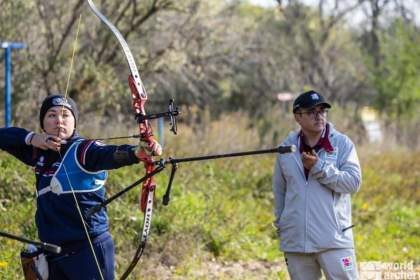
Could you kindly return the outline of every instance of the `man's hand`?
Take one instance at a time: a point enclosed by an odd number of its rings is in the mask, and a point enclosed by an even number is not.
[[[39,148],[43,150],[47,150],[50,149],[54,151],[59,151],[62,141],[59,137],[46,134],[46,133],[39,134],[35,133],[32,138],[30,142],[31,145],[35,147]]]
[[[315,165],[318,160],[318,157],[315,151],[313,150],[309,151],[311,152],[302,152],[302,154],[301,156],[303,165],[305,168],[305,169],[309,170]]]
[[[162,148],[160,144],[153,138],[150,139],[152,140],[148,142],[146,141],[140,140],[139,146],[137,148],[135,152],[137,157],[141,160],[144,160],[145,156],[145,155],[150,156],[158,156],[162,155]]]

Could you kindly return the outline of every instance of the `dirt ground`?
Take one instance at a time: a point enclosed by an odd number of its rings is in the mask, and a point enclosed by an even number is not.
[[[180,274],[185,275],[185,271],[181,272],[174,268],[157,266],[152,271],[148,271],[147,275],[144,279],[176,280],[193,279],[202,280],[206,279],[213,280],[219,279],[240,280],[266,280],[275,279],[284,280],[290,280],[285,263],[281,262],[252,261],[246,262],[223,262],[212,261],[202,264],[198,267],[193,267],[187,272],[188,276],[180,276]],[[414,264],[414,262],[402,263],[368,262],[361,262],[358,264],[360,280],[392,280],[396,279],[401,280],[420,280],[420,264]]]

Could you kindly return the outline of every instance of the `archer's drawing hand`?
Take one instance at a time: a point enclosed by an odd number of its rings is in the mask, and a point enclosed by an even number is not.
[[[31,145],[37,148],[39,148],[43,150],[47,150],[49,149],[55,151],[59,151],[61,146],[62,141],[59,137],[51,135],[44,133],[39,134],[35,133],[32,138],[30,142]]]
[[[308,170],[309,170],[315,165],[318,160],[318,157],[315,151],[313,150],[309,151],[311,152],[302,152],[302,155],[301,155],[303,166]]]

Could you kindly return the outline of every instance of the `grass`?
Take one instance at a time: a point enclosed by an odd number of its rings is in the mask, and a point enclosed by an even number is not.
[[[144,256],[133,274],[133,279],[208,279],[203,270],[210,269],[210,263],[249,263],[255,261],[280,263],[283,255],[277,250],[278,242],[275,232],[271,225],[273,219],[272,210],[271,177],[275,156],[260,156],[180,165],[174,183],[171,202],[166,208],[161,201],[168,179],[169,169],[157,176],[158,188],[151,232]],[[420,152],[390,151],[381,153],[365,152],[362,147],[359,152],[363,169],[363,187],[353,198],[353,218],[357,225],[354,229],[358,261],[376,260],[395,262],[413,261],[420,264],[420,226],[419,222],[420,210]],[[34,178],[30,170],[1,151],[0,156],[0,226],[1,230],[36,239],[36,230],[33,218],[35,209],[33,189]],[[110,223],[116,246],[117,275],[121,275],[130,261],[139,242],[138,235],[142,228],[142,215],[138,209],[139,188],[109,205]],[[21,244],[7,239],[0,239],[0,279],[22,279],[19,256]],[[107,186],[109,193],[114,193],[135,180],[144,173],[141,165],[112,171]],[[185,138],[166,148],[172,154],[195,154],[184,151],[173,152],[173,148],[188,142]],[[267,278],[284,279],[285,271],[272,272]],[[255,279],[250,270],[237,279]],[[218,150],[208,143],[205,151]],[[218,279],[233,279],[229,273]]]

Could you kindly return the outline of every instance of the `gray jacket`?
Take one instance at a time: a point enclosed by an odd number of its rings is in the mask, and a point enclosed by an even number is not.
[[[361,170],[357,154],[353,143],[348,137],[337,131],[330,124],[329,140],[335,150],[329,154],[323,149],[319,150],[318,155],[319,159],[309,172],[308,179],[306,179],[299,149],[299,135],[297,131],[289,134],[283,145],[296,145],[297,151],[293,153],[279,155],[276,161],[275,170],[273,178],[273,189],[275,201],[275,226],[277,227],[280,239],[280,250],[287,252],[318,252],[332,248],[354,248],[352,229],[345,229],[352,225],[351,212],[351,194],[359,190],[361,183]]]

